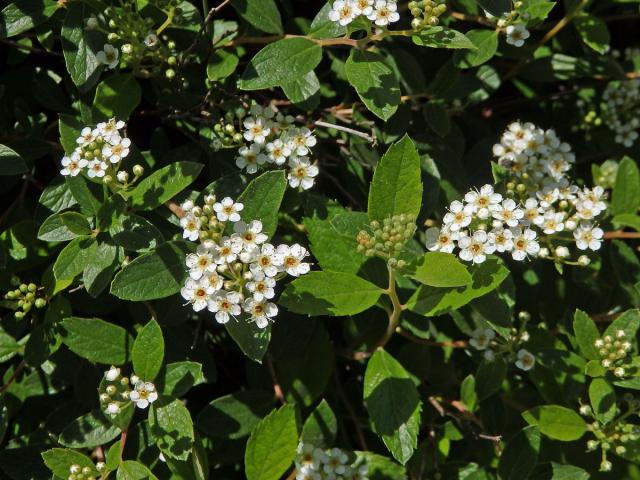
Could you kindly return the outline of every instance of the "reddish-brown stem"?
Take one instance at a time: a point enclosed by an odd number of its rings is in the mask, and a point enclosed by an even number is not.
[[[640,239],[640,232],[634,232],[616,231],[604,232],[604,239]]]
[[[125,430],[121,432],[120,444],[121,458],[124,454],[124,452],[126,444],[128,431],[126,430]]]
[[[287,402],[282,389],[278,380],[271,356],[267,355],[265,358],[265,362],[270,374],[272,380],[275,398],[276,397],[282,404],[286,404]]]
[[[23,360],[16,368],[8,380],[6,384],[2,385],[0,388],[0,395],[4,393],[13,383],[17,378],[22,371],[26,366],[26,364]]]

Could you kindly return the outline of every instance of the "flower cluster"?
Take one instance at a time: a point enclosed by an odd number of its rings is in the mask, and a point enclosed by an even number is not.
[[[623,329],[615,332],[615,338],[609,335],[595,340],[594,344],[598,351],[601,358],[601,365],[606,369],[612,371],[615,376],[621,378],[626,375],[625,365],[629,363],[629,354],[632,348],[631,344],[626,338],[626,333]]]
[[[604,122],[615,134],[614,138],[615,142],[629,148],[633,146],[639,137],[638,129],[640,129],[640,79],[632,79],[624,81],[613,81],[608,84],[603,92],[602,115]]]
[[[398,21],[401,17],[397,11],[397,4],[396,0],[335,0],[329,13],[329,19],[343,26],[348,25],[360,16],[365,17],[378,26],[383,27]]]
[[[414,30],[420,30],[430,26],[438,25],[440,16],[446,12],[447,8],[445,3],[432,0],[422,0],[418,1],[413,1],[409,2],[408,7],[414,19],[412,20],[411,25]]]
[[[298,447],[297,454],[295,461],[296,469],[296,480],[368,480],[368,469],[367,465],[354,460],[352,455],[348,452],[337,448],[333,448],[329,450],[325,450],[315,447],[311,444],[307,443],[300,443]]]
[[[526,28],[525,23],[529,18],[529,14],[520,10],[524,5],[520,0],[513,3],[514,9],[505,13],[497,19],[496,24],[498,28],[503,29],[506,36],[506,42],[511,45],[517,47],[522,47],[527,39],[530,37],[530,31]],[[488,18],[496,18],[487,12],[485,12]]]
[[[318,166],[310,161],[311,148],[315,146],[317,141],[312,131],[305,127],[299,128],[294,125],[294,117],[277,112],[270,107],[262,107],[254,104],[243,121],[243,138],[249,143],[239,149],[236,159],[236,165],[250,174],[255,174],[262,165],[288,166],[287,178],[291,187],[306,190],[312,187],[319,172]]]
[[[104,375],[104,380],[100,387],[100,393],[99,397],[102,408],[109,415],[118,415],[121,411],[129,402],[133,402],[138,408],[145,409],[158,398],[154,383],[142,381],[138,376],[134,375],[130,377],[122,376],[120,368],[112,366]]]
[[[99,123],[95,128],[87,127],[83,128],[80,136],[76,139],[77,147],[70,156],[64,156],[61,162],[62,166],[60,173],[65,176],[76,176],[83,171],[90,178],[101,179],[108,184],[114,181],[113,177],[114,173],[117,181],[127,186],[129,182],[129,173],[119,169],[121,163],[130,153],[131,141],[121,132],[125,127],[125,122],[112,119],[107,122]],[[139,164],[132,168],[136,181],[143,173],[143,169]]]
[[[98,462],[94,468],[87,466],[83,467],[78,464],[72,464],[69,469],[69,473],[68,480],[95,480],[106,468],[105,462]]]
[[[397,258],[400,254],[406,243],[415,233],[415,217],[404,214],[400,214],[389,218],[385,218],[382,223],[374,220],[369,225],[370,232],[362,229],[357,235],[356,240],[358,243],[357,250],[368,256],[377,256],[386,260],[392,268],[402,268],[406,265],[404,261]]]
[[[509,339],[504,339],[497,337],[495,331],[490,328],[478,328],[472,332],[469,344],[477,350],[483,352],[484,359],[487,361],[493,361],[497,355],[505,354],[509,356],[517,367],[524,371],[531,370],[535,365],[536,360],[534,355],[524,348],[519,348],[515,355],[511,353],[519,344],[527,342],[530,338],[524,327],[519,330],[513,329],[512,333]]]
[[[181,219],[184,238],[199,242],[196,252],[188,255],[185,260],[190,273],[180,293],[196,312],[206,309],[215,314],[216,322],[223,324],[244,312],[260,328],[265,328],[279,312],[277,306],[268,300],[274,299],[276,282],[287,275],[297,277],[310,271],[310,264],[304,261],[308,254],[305,248],[297,244],[275,246],[267,242],[268,236],[262,232],[262,222],[255,219],[247,223],[241,220],[239,213],[245,206],[227,197],[218,202],[212,195],[205,197],[205,203],[201,208],[189,201],[181,206],[186,215]]]
[[[9,300],[16,309],[14,315],[16,319],[22,319],[34,306],[38,309],[44,308],[47,304],[47,300],[43,296],[43,287],[39,287],[33,283],[26,284],[22,282],[17,289],[8,291],[5,295],[5,299]]]
[[[489,253],[510,253],[513,260],[522,261],[530,257],[548,258],[563,263],[586,265],[590,263],[589,257],[581,254],[575,262],[568,260],[570,252],[566,245],[573,242],[579,251],[600,250],[604,233],[593,221],[606,210],[604,189],[600,186],[579,188],[571,183],[566,175],[575,159],[568,144],[561,142],[553,130],[544,131],[529,123],[514,122],[508,127],[499,144],[494,145],[493,150],[499,163],[517,183],[511,181],[506,184],[506,196],[496,192],[491,185],[485,185],[478,190],[470,190],[461,201],[453,201],[443,219],[443,227],[427,229],[427,247],[433,251],[453,252],[457,246],[461,260],[483,263]]]

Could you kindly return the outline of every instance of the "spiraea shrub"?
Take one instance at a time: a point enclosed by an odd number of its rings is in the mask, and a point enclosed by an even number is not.
[[[640,479],[640,170],[640,2],[627,0],[0,0],[0,480],[537,480]]]

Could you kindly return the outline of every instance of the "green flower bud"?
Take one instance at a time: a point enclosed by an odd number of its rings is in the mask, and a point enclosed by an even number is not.
[[[44,298],[39,298],[35,300],[35,307],[39,309],[43,308],[46,306],[47,302]]]

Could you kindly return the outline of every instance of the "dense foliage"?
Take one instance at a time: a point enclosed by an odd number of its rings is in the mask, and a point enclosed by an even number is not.
[[[350,479],[568,480],[640,478],[640,310],[640,169],[640,6],[637,0],[1,0],[0,11],[0,190],[5,204],[0,215],[0,477],[16,480],[177,479],[319,480]]]

